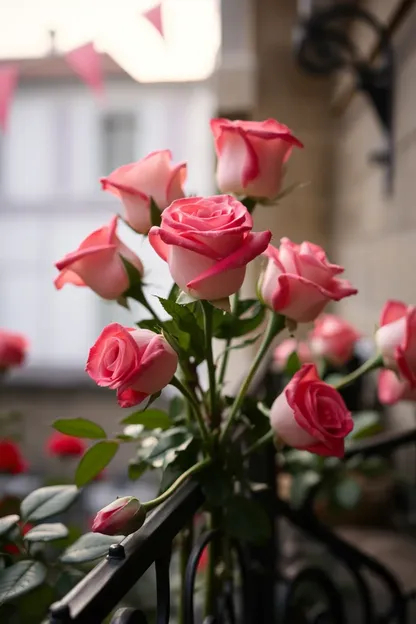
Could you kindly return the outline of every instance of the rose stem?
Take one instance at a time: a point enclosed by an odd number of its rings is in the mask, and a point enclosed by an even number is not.
[[[221,442],[224,443],[228,436],[230,431],[230,428],[243,402],[245,396],[257,370],[271,343],[277,334],[285,328],[285,317],[279,314],[273,313],[272,312],[265,335],[250,369],[231,408],[229,416],[222,433],[221,438]]]
[[[199,404],[190,391],[175,375],[170,382],[170,384],[178,389],[189,403],[193,409],[195,415],[201,432],[202,437],[208,448],[211,446],[211,439],[202,415],[201,413]]]
[[[354,371],[346,376],[338,383],[334,384],[334,388],[338,390],[352,383],[361,376],[366,373],[381,367],[383,366],[383,360],[381,354],[377,353],[373,358],[371,358],[365,362],[358,368]]]
[[[208,371],[209,381],[210,411],[210,421],[212,429],[217,429],[219,426],[217,408],[215,365],[214,363],[212,347],[213,311],[213,307],[207,301],[201,300],[204,317],[205,340],[206,358]]]
[[[223,384],[226,372],[232,339],[231,337],[228,337],[226,341],[225,350],[223,357],[220,371],[219,375],[218,382],[220,386]],[[232,306],[231,314],[234,316],[237,316],[239,299],[239,290],[235,294]]]

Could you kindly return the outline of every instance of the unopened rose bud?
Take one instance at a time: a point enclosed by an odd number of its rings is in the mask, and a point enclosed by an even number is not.
[[[108,535],[127,535],[136,531],[143,525],[146,517],[146,511],[137,498],[133,497],[123,497],[117,499],[99,511],[95,517],[92,526],[92,531]]]

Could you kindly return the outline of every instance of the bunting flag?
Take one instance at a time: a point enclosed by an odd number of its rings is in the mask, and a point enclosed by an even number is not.
[[[12,102],[14,93],[17,85],[18,73],[17,65],[5,65],[0,67],[0,128],[4,131],[6,130],[10,107]]]
[[[162,3],[159,4],[143,13],[142,12],[142,16],[146,18],[159,33],[164,40],[164,32],[162,18]]]
[[[88,86],[98,95],[102,95],[104,87],[103,80],[100,54],[95,49],[94,44],[90,42],[75,49],[67,53],[65,56],[67,62],[74,72],[78,74],[81,79]]]

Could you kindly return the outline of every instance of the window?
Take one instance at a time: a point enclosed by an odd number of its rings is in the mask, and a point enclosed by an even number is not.
[[[135,152],[135,117],[133,113],[127,112],[106,113],[102,120],[102,161],[103,175],[107,175],[112,171],[118,167],[134,160]]]

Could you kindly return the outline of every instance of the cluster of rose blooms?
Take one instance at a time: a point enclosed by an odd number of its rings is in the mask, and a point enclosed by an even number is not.
[[[147,235],[154,250],[168,265],[172,278],[182,291],[196,299],[210,301],[219,308],[227,298],[238,292],[244,280],[247,264],[262,254],[267,258],[267,265],[259,280],[258,291],[261,301],[275,313],[284,315],[292,328],[301,323],[317,322],[313,335],[315,345],[324,342],[328,318],[318,318],[329,303],[358,293],[349,282],[339,277],[344,271],[343,267],[330,263],[322,247],[307,241],[297,244],[283,237],[278,245],[271,245],[271,231],[253,232],[253,219],[243,200],[248,197],[259,203],[276,199],[280,192],[285,166],[293,148],[303,146],[287,127],[274,120],[248,122],[213,119],[211,125],[217,156],[216,181],[221,194],[210,197],[185,197],[186,163],[173,165],[170,150],[154,152],[138,162],[122,166],[101,181],[103,189],[115,195],[124,207],[124,221],[137,233]],[[86,370],[97,384],[116,391],[120,407],[132,407],[168,385],[175,373],[179,357],[163,336],[146,329],[131,328],[112,323],[104,329],[89,353]],[[351,416],[337,390],[320,379],[314,362],[305,362],[273,405],[271,412],[271,424],[277,434],[289,445],[325,455],[343,455],[345,437],[353,427]],[[143,276],[144,268],[140,258],[120,240],[117,234],[118,216],[113,216],[108,224],[90,234],[77,249],[55,264],[59,272],[54,284],[59,290],[66,284],[88,287],[106,300],[117,300],[129,289],[129,277],[122,256]],[[387,402],[416,397],[416,308],[390,300],[384,307],[375,339],[384,367],[380,377],[380,395]],[[343,350],[344,331],[333,336],[334,352]],[[161,211],[160,226],[152,226],[152,205]],[[356,331],[349,328],[350,336],[356,341]],[[302,360],[309,360],[303,354],[301,345],[299,354]]]

